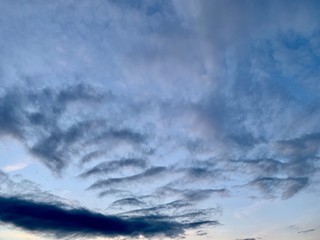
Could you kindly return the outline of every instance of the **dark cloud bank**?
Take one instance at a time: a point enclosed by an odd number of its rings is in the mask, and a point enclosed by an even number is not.
[[[15,197],[0,197],[0,221],[4,223],[9,224],[28,231],[34,232],[51,234],[57,237],[74,236],[72,237],[95,236],[119,236],[136,237],[140,235],[151,237],[161,235],[173,237],[184,233],[185,230],[195,228],[207,224],[216,225],[220,223],[213,221],[196,221],[188,223],[182,223],[172,220],[168,216],[154,215],[145,215],[140,217],[110,216],[80,208],[75,209],[65,208],[63,206],[40,202],[33,201]]]

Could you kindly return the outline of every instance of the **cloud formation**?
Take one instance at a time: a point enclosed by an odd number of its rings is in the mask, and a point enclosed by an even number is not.
[[[157,179],[157,177],[162,177],[160,176],[164,174],[169,170],[165,167],[152,167],[138,174],[126,177],[118,178],[111,178],[103,180],[99,180],[90,186],[89,189],[98,189],[110,187],[115,186],[122,184],[131,184],[137,182],[139,182],[152,179]]]
[[[130,158],[128,159],[123,159],[106,162],[101,163],[93,167],[80,175],[80,176],[84,178],[94,175],[92,176],[99,175],[107,175],[108,173],[120,170],[123,168],[133,168],[144,169],[146,166],[146,161],[143,159],[138,159]]]
[[[235,239],[238,240],[256,240],[256,238],[245,238],[243,239]]]
[[[312,228],[314,229],[309,229],[301,231],[297,232],[299,233],[302,233],[303,234],[315,231],[317,229]]]
[[[115,145],[119,142],[126,142],[129,144],[141,144],[145,141],[145,137],[143,133],[124,127],[116,126],[107,122],[113,121],[102,116],[90,110],[93,106],[98,106],[103,107],[102,101],[111,101],[111,96],[108,92],[104,92],[95,87],[82,83],[60,88],[48,87],[31,89],[24,87],[6,89],[1,98],[0,110],[1,114],[0,121],[0,134],[4,135],[8,134],[22,141],[26,146],[31,154],[38,158],[48,167],[54,172],[59,173],[74,160],[76,156],[82,155],[83,161],[87,161],[103,151],[99,149],[94,151],[95,155],[85,153],[83,146],[100,146],[107,143]]]
[[[308,178],[282,178],[262,177],[264,178],[259,178],[252,181],[249,185],[257,188],[267,197],[276,197],[280,196],[284,199],[292,197],[295,194],[304,188],[308,183]]]
[[[83,189],[97,190],[103,204],[123,211],[150,216],[158,212],[166,216],[166,211],[186,208],[176,216],[179,220],[209,211],[213,199],[238,197],[286,200],[319,185],[320,157],[320,93],[319,76],[320,49],[319,0],[242,1],[230,0],[106,1],[102,0],[88,1],[62,0],[24,3],[2,0],[0,4],[0,31],[4,37],[0,39],[0,137],[8,135],[20,141],[34,160],[43,163],[55,176],[75,178],[84,184]],[[17,169],[22,166],[9,164],[6,169]]]
[[[110,216],[95,212],[92,212],[86,209],[66,209],[62,206],[26,200],[14,197],[2,197],[0,199],[1,206],[0,213],[0,221],[29,231],[50,234],[58,237],[73,236],[71,237],[84,236],[123,236],[136,237],[140,235],[151,237],[158,235],[164,235],[173,237],[183,233],[185,229],[194,228],[206,224],[217,224],[217,222],[211,221],[193,222],[186,224],[176,222],[165,216],[157,215],[138,217],[126,217]]]

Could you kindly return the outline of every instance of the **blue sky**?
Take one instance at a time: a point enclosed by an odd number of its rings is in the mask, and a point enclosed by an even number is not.
[[[152,239],[287,240],[303,239],[316,240],[320,230],[319,178],[320,158],[320,80],[320,2],[315,0],[150,0],[109,0],[17,1],[1,0],[0,5],[0,179],[0,239],[18,240],[69,239]]]

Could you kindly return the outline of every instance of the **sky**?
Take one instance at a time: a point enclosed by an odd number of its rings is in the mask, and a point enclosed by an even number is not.
[[[318,240],[320,235],[320,38],[320,0],[47,0],[0,0],[0,240],[84,239],[95,240],[115,239],[258,240]]]

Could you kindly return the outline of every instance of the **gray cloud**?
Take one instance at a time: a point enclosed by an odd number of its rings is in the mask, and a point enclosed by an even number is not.
[[[212,197],[212,195],[216,195],[219,196],[224,197],[228,196],[228,191],[225,189],[199,189],[197,190],[184,190],[184,192],[183,194],[186,199],[190,201],[199,201]]]
[[[208,233],[202,230],[198,230],[196,233],[197,236],[206,236]]]
[[[85,152],[83,146],[94,146],[99,148],[99,145],[107,143],[112,147],[116,147],[117,143],[125,143],[142,145],[146,139],[144,134],[128,128],[109,124],[111,118],[102,117],[98,114],[88,115],[79,113],[79,107],[88,112],[94,106],[103,107],[102,101],[108,101],[110,94],[99,89],[83,83],[78,84],[65,87],[29,89],[22,87],[14,88],[6,90],[0,98],[0,112],[2,113],[0,119],[0,134],[9,134],[22,141],[27,147],[30,153],[42,160],[43,163],[53,171],[57,173],[61,172],[75,157],[81,155]],[[98,150],[94,153],[84,155],[82,161],[88,161],[94,157],[98,157],[98,153],[102,153],[102,150]]]
[[[116,185],[127,184],[131,184],[137,182],[139,182],[150,179],[150,180],[155,179],[156,179],[165,173],[169,170],[165,167],[152,167],[138,174],[126,177],[118,178],[111,178],[104,180],[99,180],[97,181],[88,188],[91,189],[99,189],[109,187]]]
[[[301,231],[297,232],[299,233],[302,233],[303,234],[312,232],[316,230],[317,229],[309,229]]]
[[[125,216],[156,215],[165,215],[180,222],[204,221],[210,219],[214,216],[221,213],[221,208],[218,207],[214,208],[201,209],[193,208],[194,205],[192,203],[182,200],[175,200],[175,201],[159,204],[149,207],[136,209],[127,211],[120,214]]]
[[[7,90],[1,98],[1,102],[0,111],[2,112],[0,122],[0,128],[2,133],[12,135],[20,140],[25,142],[31,153],[43,159],[45,164],[53,170],[58,171],[62,169],[67,163],[72,145],[85,135],[85,131],[97,124],[97,121],[86,121],[78,123],[74,123],[68,130],[62,130],[58,123],[63,114],[66,110],[67,105],[74,101],[93,102],[101,101],[103,95],[87,85],[81,84],[68,87],[64,89],[54,89],[46,88],[32,91],[21,88]],[[36,142],[32,146],[31,142]]]
[[[238,240],[257,240],[257,238],[245,238],[243,239],[235,239]]]
[[[111,205],[111,207],[118,206],[128,206],[126,205],[140,207],[146,204],[144,202],[139,200],[136,198],[123,198],[125,199],[121,199],[114,201]]]
[[[296,225],[291,225],[287,228],[290,229],[292,231],[293,231],[299,234],[305,234],[316,231],[316,228],[304,229],[303,228],[303,227]]]
[[[255,187],[260,191],[267,197],[276,197],[280,196],[284,199],[292,197],[294,195],[300,191],[308,185],[309,180],[307,177],[293,178],[294,177],[286,178],[265,177],[261,177],[254,180],[247,185],[254,187]]]
[[[81,174],[80,176],[85,178],[91,176],[101,176],[106,175],[111,172],[114,172],[122,169],[123,168],[133,168],[144,169],[147,165],[145,159],[129,158],[127,159],[123,159],[106,162],[101,163],[95,166]]]
[[[303,160],[307,158],[315,158],[319,149],[320,137],[320,133],[316,132],[311,134],[306,134],[300,137],[286,140],[282,140],[277,142],[278,146],[277,150],[282,154],[294,160]]]
[[[91,161],[99,157],[104,155],[105,153],[104,151],[96,150],[84,155],[80,160],[80,163],[84,163],[83,164]]]
[[[275,176],[281,172],[283,172],[286,167],[286,163],[284,163],[278,160],[273,159],[269,159],[265,158],[267,159],[254,159],[248,160],[250,159],[231,160],[231,164],[236,167],[236,171],[243,171],[248,172],[252,174],[259,174],[257,175],[265,174],[269,176]]]
[[[188,202],[197,202],[208,199],[209,198],[213,196],[225,197],[229,194],[228,190],[223,188],[219,189],[184,189],[174,188],[167,186],[158,189],[155,193],[157,195],[160,197],[174,196],[178,196]]]
[[[107,190],[102,191],[99,193],[99,197],[112,196],[116,196],[120,195],[121,196],[125,196],[132,195],[130,191],[127,190],[117,189],[112,188]]]
[[[104,131],[98,134],[99,135],[95,137],[87,142],[89,144],[100,142],[111,139],[113,140],[114,139],[122,140],[134,143],[141,143],[145,140],[145,136],[144,135],[137,132],[135,132],[129,129],[109,129],[106,131]]]

